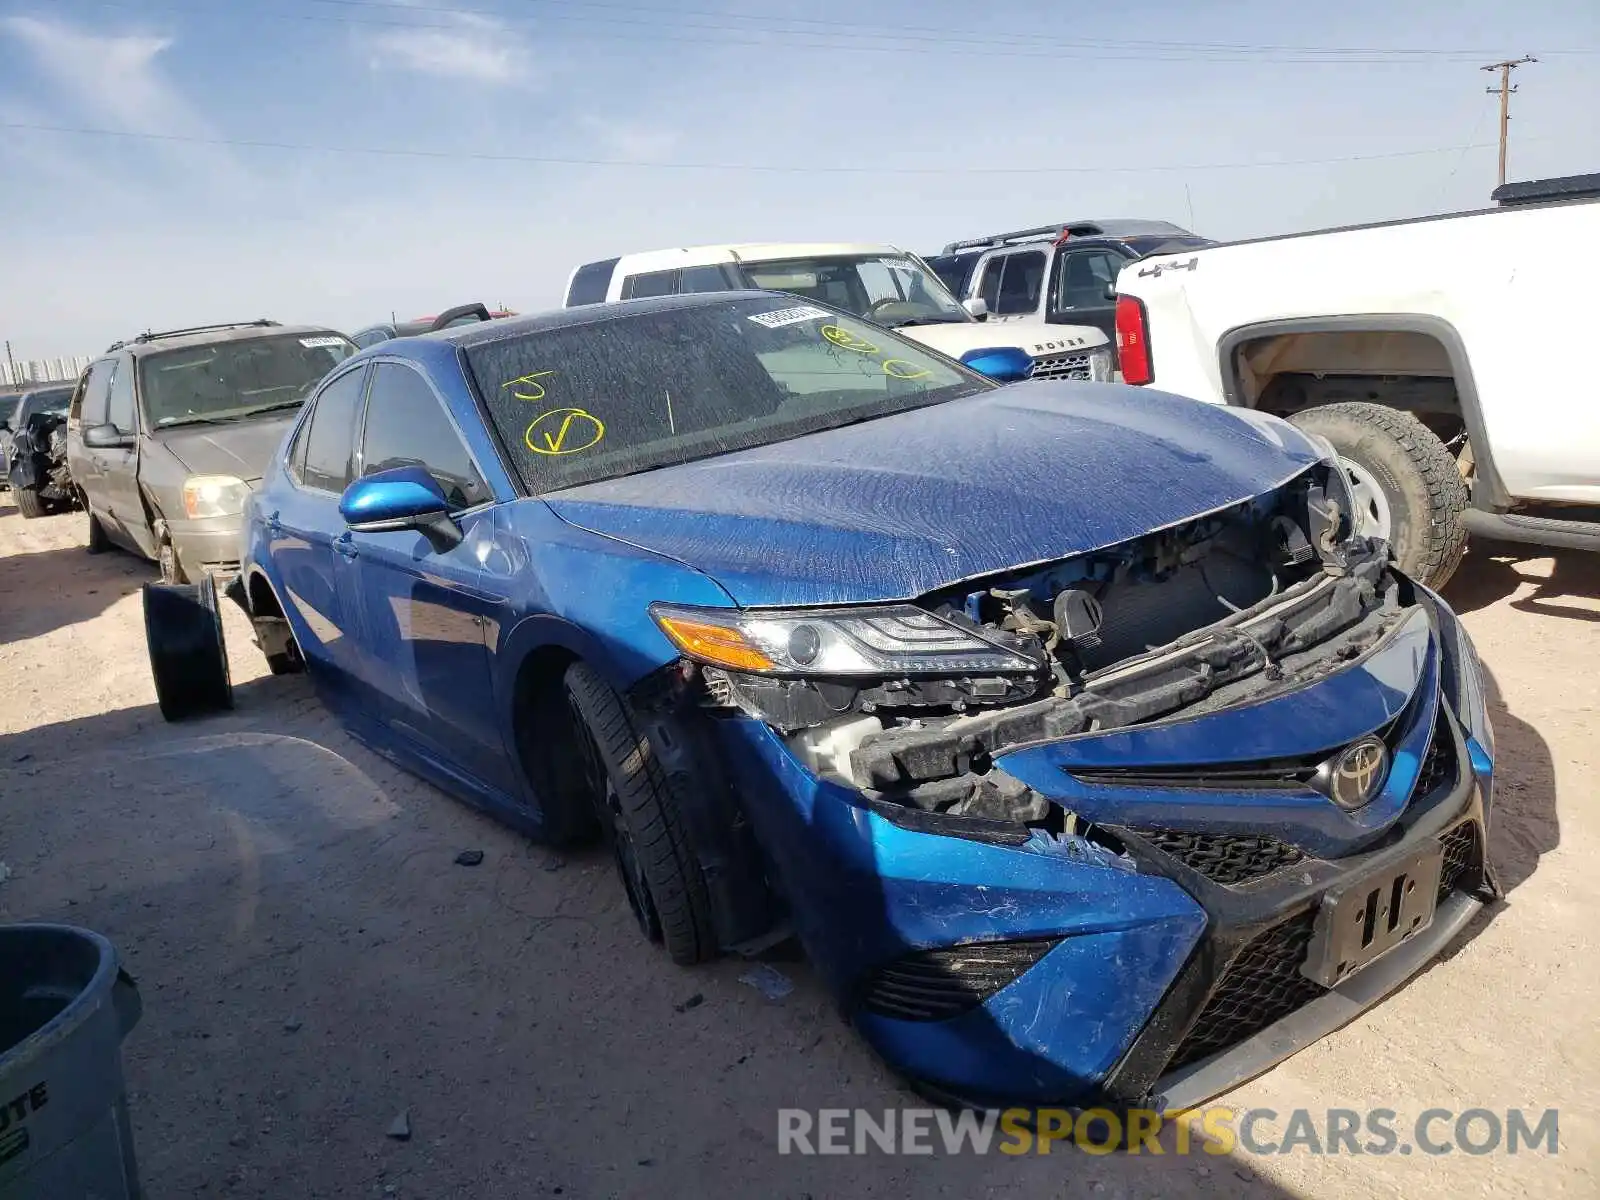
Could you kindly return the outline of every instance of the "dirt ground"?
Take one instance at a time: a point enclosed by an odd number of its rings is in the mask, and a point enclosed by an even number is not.
[[[1441,960],[1383,1005],[1222,1102],[1239,1110],[1394,1109],[1403,1135],[1425,1109],[1560,1109],[1559,1154],[1125,1156],[1095,1156],[1058,1147],[1050,1156],[802,1157],[777,1154],[777,1109],[917,1104],[847,1029],[802,961],[779,962],[796,990],[775,1002],[740,981],[747,962],[678,969],[640,941],[607,864],[596,855],[563,859],[512,834],[355,745],[323,714],[303,678],[270,678],[231,605],[227,618],[238,708],[227,716],[175,728],[160,720],[146,663],[138,589],[151,569],[124,555],[87,556],[81,514],[24,522],[0,493],[0,862],[0,920],[40,919],[85,924],[112,937],[141,985],[146,1015],[124,1044],[142,1177],[149,1197],[677,1197],[1237,1197],[1600,1196],[1596,913],[1600,911],[1600,828],[1592,782],[1600,763],[1600,558],[1475,551],[1450,589],[1491,669],[1501,765],[1491,847],[1510,894]],[[385,1136],[400,1112],[409,1113],[410,1140]],[[463,849],[483,850],[481,866],[454,865]]]

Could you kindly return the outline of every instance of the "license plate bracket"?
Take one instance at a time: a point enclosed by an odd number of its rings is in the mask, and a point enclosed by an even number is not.
[[[1302,974],[1329,988],[1337,985],[1397,945],[1429,927],[1434,916],[1443,862],[1443,846],[1435,839],[1400,862],[1328,890],[1319,909]]]

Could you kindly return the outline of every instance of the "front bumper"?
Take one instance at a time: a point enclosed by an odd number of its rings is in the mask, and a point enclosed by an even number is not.
[[[1352,852],[1311,848],[1274,860],[1272,838],[1198,834],[1162,839],[1115,827],[1137,869],[1083,840],[1036,834],[1024,844],[990,841],[972,822],[874,806],[863,794],[810,774],[770,728],[742,717],[717,722],[749,814],[809,954],[869,1043],[892,1065],[932,1093],[978,1106],[1105,1103],[1171,1109],[1192,1105],[1267,1069],[1374,1004],[1430,961],[1496,890],[1485,856],[1493,763],[1440,700],[1431,671],[1406,737],[1416,784],[1411,801]],[[1382,872],[1437,839],[1445,847],[1437,907],[1431,923],[1329,990],[1301,973],[1324,895],[1332,888]],[[1240,844],[1264,859],[1254,868],[1234,850]]]
[[[197,579],[203,573],[225,576],[237,575],[240,567],[243,516],[237,515],[196,520],[169,520],[165,529],[181,565],[191,579]]]

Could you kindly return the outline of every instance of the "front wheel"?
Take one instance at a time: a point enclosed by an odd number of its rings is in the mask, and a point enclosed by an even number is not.
[[[1324,406],[1300,412],[1290,419],[1298,427],[1326,438],[1337,452],[1355,503],[1354,517],[1359,532],[1388,540],[1399,568],[1428,587],[1441,588],[1455,572],[1464,552],[1467,535],[1461,516],[1469,503],[1468,489],[1454,458],[1435,434],[1410,413],[1370,403],[1352,402]]]
[[[110,543],[102,524],[91,510],[88,514],[88,529],[87,552],[91,554],[99,554],[109,549]]]
[[[16,503],[21,515],[27,519],[34,519],[47,515],[49,511],[49,507],[36,488],[18,486],[13,489]]]
[[[708,890],[668,779],[648,738],[636,729],[626,704],[591,667],[577,662],[566,670],[565,685],[590,799],[642,932],[649,940],[662,942],[674,962],[687,966],[715,957],[717,945]]]

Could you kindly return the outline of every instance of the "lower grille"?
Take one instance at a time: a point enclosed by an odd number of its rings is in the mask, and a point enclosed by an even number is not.
[[[1245,883],[1301,861],[1305,855],[1297,848],[1268,837],[1251,835],[1233,836],[1170,830],[1136,831],[1155,847],[1216,883],[1227,885]]]
[[[1443,855],[1438,896],[1441,901],[1460,885],[1474,886],[1482,875],[1482,859],[1477,822],[1469,820],[1457,826],[1442,837]]]
[[[1037,379],[1064,379],[1091,380],[1091,360],[1088,354],[1056,354],[1039,356],[1035,360],[1030,377]]]
[[[1321,986],[1299,973],[1313,935],[1316,911],[1312,908],[1258,934],[1240,952],[1224,972],[1197,1019],[1169,1062],[1169,1069],[1189,1064],[1221,1051],[1259,1032],[1325,992]]]
[[[868,981],[861,1004],[869,1013],[909,1021],[934,1021],[950,1019],[974,1009],[1034,965],[1059,943],[1057,938],[1026,941],[981,943],[914,952],[880,969]]]
[[[1442,713],[1436,719],[1435,730],[1419,769],[1418,778],[1412,794],[1416,799],[1427,796],[1441,788],[1455,783],[1456,761],[1454,738]]]

